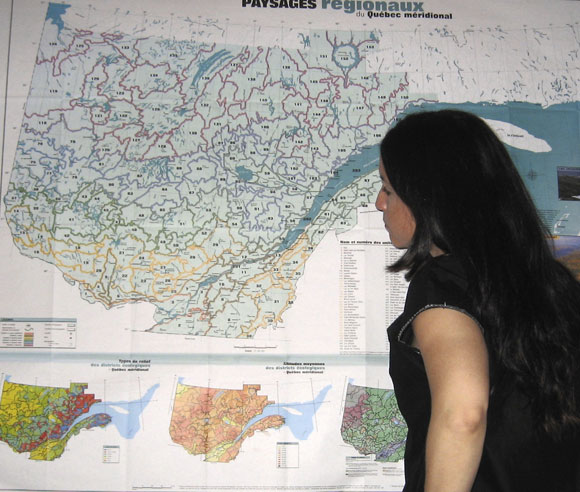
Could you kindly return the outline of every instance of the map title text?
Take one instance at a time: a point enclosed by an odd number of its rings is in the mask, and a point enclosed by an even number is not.
[[[423,12],[423,2],[409,2],[358,0],[321,0],[321,8],[325,9],[342,10],[346,13],[350,14],[363,11],[390,12]],[[242,0],[242,7],[263,8],[280,8],[303,9],[315,9],[318,7],[317,0]]]

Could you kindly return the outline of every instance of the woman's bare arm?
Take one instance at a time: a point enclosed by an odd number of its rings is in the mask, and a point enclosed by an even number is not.
[[[425,365],[431,393],[432,407],[426,446],[426,475],[425,492],[470,492],[480,462],[486,429],[486,422],[489,393],[488,355],[484,339],[478,324],[470,317],[456,310],[445,308],[431,308],[419,314],[413,322],[414,342],[421,352]]]

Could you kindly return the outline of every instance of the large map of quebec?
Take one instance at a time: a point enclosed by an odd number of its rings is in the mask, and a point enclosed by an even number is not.
[[[149,36],[146,29],[99,31],[68,25],[68,5],[49,4],[27,102],[9,187],[5,197],[6,216],[14,242],[23,255],[56,265],[67,281],[78,286],[84,300],[110,307],[136,302],[152,303],[156,308],[152,332],[250,338],[260,328],[277,323],[295,300],[297,283],[311,254],[329,230],[347,230],[356,224],[356,208],[372,202],[378,184],[376,143],[404,108],[436,97],[409,92],[411,72],[416,48],[379,53],[383,34],[378,30],[356,32],[287,29],[282,39],[259,45],[210,22],[191,22],[190,40]],[[429,64],[441,63],[441,74],[458,73],[469,94],[477,87],[483,99],[488,88],[474,84],[458,66],[473,58],[472,45],[444,30],[436,30],[423,48]],[[556,101],[575,93],[567,73],[543,74],[551,83],[541,97]],[[516,69],[513,84],[508,80],[490,96],[515,100],[525,92]],[[435,44],[439,40],[454,47],[457,59],[449,60]],[[533,51],[521,57],[521,73],[528,74]],[[490,38],[509,38],[509,31],[489,32]]]
[[[364,72],[364,57],[378,42],[368,33],[297,32],[304,49],[264,48],[239,45],[168,40],[66,28],[66,7],[50,4],[42,36],[9,189],[5,199],[7,218],[15,243],[24,255],[40,258],[57,266],[69,282],[77,283],[85,300],[111,306],[144,300],[157,306],[154,332],[251,338],[257,329],[277,322],[295,298],[295,288],[308,257],[329,229],[354,225],[353,205],[368,203],[376,181],[364,176],[376,168],[376,160],[363,166],[348,160],[378,138],[405,96],[405,74],[372,76]]]

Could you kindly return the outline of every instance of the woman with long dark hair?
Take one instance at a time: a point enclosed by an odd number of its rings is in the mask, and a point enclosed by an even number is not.
[[[531,199],[503,144],[483,120],[466,112],[447,110],[409,114],[388,132],[381,145],[380,175],[383,184],[375,205],[382,213],[392,244],[407,251],[389,270],[405,272],[410,282],[404,312],[388,329],[391,350],[390,371],[401,411],[409,426],[405,459],[406,491],[580,492],[580,284],[566,268],[554,259],[549,239]]]

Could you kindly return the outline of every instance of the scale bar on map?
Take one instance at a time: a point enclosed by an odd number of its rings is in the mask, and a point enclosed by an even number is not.
[[[76,336],[77,318],[0,318],[0,348],[8,348],[12,349],[23,348],[40,348],[63,349],[72,349],[76,348]]]

